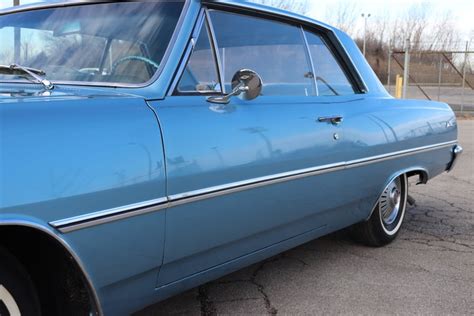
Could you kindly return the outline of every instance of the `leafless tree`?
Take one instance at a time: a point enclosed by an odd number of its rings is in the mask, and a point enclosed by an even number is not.
[[[432,30],[431,35],[426,37],[431,44],[426,48],[430,50],[438,49],[443,50],[447,50],[453,47],[457,41],[459,43],[459,37],[457,34],[456,29],[454,25],[454,18],[451,11],[449,11],[440,16],[436,19],[437,23],[432,26]]]
[[[423,42],[429,25],[428,20],[429,15],[431,15],[432,8],[426,3],[419,4],[414,4],[408,8],[405,14],[390,21],[389,31],[389,40],[391,40],[393,46],[400,49],[404,48],[406,39],[409,39],[411,43],[411,48],[415,50],[420,49]]]
[[[342,30],[347,33],[351,35],[355,35],[356,28],[355,30],[356,21],[360,13],[357,10],[357,3],[354,1],[347,1],[343,2],[338,2],[334,4],[327,7],[326,12],[326,16],[327,22]]]
[[[294,12],[305,15],[309,12],[310,6],[310,0],[250,0],[250,2],[258,3],[278,8],[285,10]]]

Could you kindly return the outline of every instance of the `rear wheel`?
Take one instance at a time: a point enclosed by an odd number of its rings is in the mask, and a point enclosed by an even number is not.
[[[21,263],[6,251],[0,248],[0,315],[15,316],[33,316],[40,315],[40,310],[36,292],[32,282]]]
[[[357,224],[354,229],[357,239],[366,244],[372,246],[383,246],[393,241],[396,237],[402,225],[407,205],[408,195],[408,186],[406,173],[396,178],[384,189],[372,214],[368,221]]]

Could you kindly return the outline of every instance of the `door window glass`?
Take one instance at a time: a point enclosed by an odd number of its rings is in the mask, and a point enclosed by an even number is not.
[[[210,11],[210,14],[219,51],[226,92],[231,90],[230,84],[233,76],[240,69],[250,69],[255,71],[261,76],[263,83],[262,95],[313,95],[312,77],[301,30],[299,27],[264,19],[218,11]]]
[[[313,62],[317,85],[318,95],[324,96],[337,95],[347,95],[355,93],[353,87],[347,77],[337,60],[322,38],[314,33],[306,31],[306,35],[312,60]]]
[[[177,88],[179,92],[196,92],[200,93],[221,92],[213,51],[211,47],[209,34],[207,25],[203,25],[199,35],[192,54],[186,66]]]

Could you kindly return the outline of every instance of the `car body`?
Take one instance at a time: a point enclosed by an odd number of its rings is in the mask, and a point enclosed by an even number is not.
[[[447,104],[436,102],[394,99],[386,91],[350,37],[338,29],[302,16],[250,3],[190,0],[179,2],[180,8],[166,46],[161,48],[161,61],[149,63],[150,46],[137,40],[134,54],[113,60],[110,47],[104,49],[104,60],[108,67],[87,63],[75,70],[51,70],[53,89],[18,78],[11,80],[0,77],[0,223],[1,245],[14,255],[29,271],[33,259],[42,267],[55,266],[53,252],[63,253],[75,268],[76,281],[83,283],[91,309],[98,314],[113,315],[127,314],[183,291],[321,236],[368,220],[384,191],[397,177],[417,175],[421,184],[450,169],[461,150],[457,143],[456,118]],[[118,3],[91,1],[85,3],[53,3],[2,10],[0,17],[12,24],[27,20],[27,13],[40,20],[44,12],[67,12],[62,10],[98,10]],[[261,94],[248,100],[236,96],[214,103],[212,97],[221,97],[235,87],[230,77],[240,68],[255,70],[262,80]],[[71,23],[52,30],[54,37],[86,33],[84,24]],[[137,21],[130,22],[117,45],[133,38]],[[113,35],[98,27],[87,32]],[[130,70],[114,73],[122,62]],[[324,78],[319,76],[316,65],[329,74]],[[75,58],[94,53],[90,47]],[[53,50],[59,54],[62,46],[58,45]],[[146,4],[135,0],[134,6]],[[41,274],[55,273],[47,269]]]

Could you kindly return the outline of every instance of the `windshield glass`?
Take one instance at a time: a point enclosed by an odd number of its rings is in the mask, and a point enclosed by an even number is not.
[[[163,1],[155,2],[126,2],[95,4],[86,4],[74,6],[44,9],[15,13],[0,16],[0,65],[16,64],[43,70],[48,80],[55,82],[73,82],[139,84],[149,81],[159,67],[176,26],[183,7],[183,1]],[[24,80],[22,76],[15,74],[0,74],[0,81]]]

